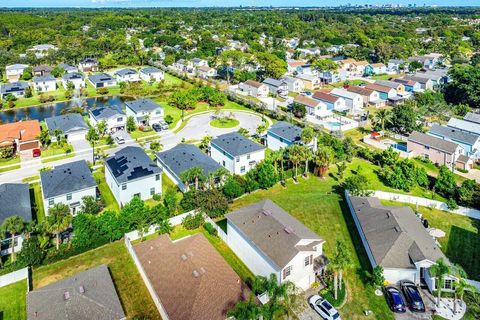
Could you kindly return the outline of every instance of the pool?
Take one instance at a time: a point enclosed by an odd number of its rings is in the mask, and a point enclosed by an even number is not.
[[[331,131],[336,131],[340,130],[341,126],[341,123],[338,121],[326,121],[328,122],[324,122],[323,124],[325,128]]]
[[[405,152],[407,152],[407,146],[405,144],[395,143],[390,145],[395,149]]]

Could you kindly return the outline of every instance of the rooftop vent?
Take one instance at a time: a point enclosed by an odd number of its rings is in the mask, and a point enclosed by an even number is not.
[[[285,229],[284,229],[287,234],[290,234],[294,232],[293,228],[292,228],[288,226],[289,227],[285,227]]]
[[[391,213],[389,212],[386,213],[387,218],[390,218],[391,217]]]
[[[270,211],[263,209],[263,211],[262,211],[265,216],[271,216],[272,214]]]
[[[64,294],[64,300],[70,300],[70,293],[67,291],[65,291]]]
[[[201,267],[200,270],[202,274],[206,273],[206,269],[203,267]]]
[[[84,294],[85,293],[85,289],[83,285],[82,284],[79,288],[79,292],[82,294]]]
[[[399,227],[395,226],[394,229],[396,232],[400,232],[401,230]]]
[[[187,260],[187,256],[184,254],[182,254],[181,257],[182,261],[186,261]]]
[[[193,276],[196,278],[197,278],[201,275],[197,272],[199,271],[194,270],[193,272]]]

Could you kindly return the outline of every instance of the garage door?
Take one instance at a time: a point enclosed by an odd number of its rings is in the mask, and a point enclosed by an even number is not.
[[[28,150],[32,149],[39,148],[39,144],[38,141],[31,141],[33,142],[28,142],[21,144],[20,143],[19,150],[22,151]]]
[[[80,131],[78,132],[70,133],[67,137],[68,141],[70,142],[74,141],[83,140],[85,139],[85,134],[86,136],[87,131]]]

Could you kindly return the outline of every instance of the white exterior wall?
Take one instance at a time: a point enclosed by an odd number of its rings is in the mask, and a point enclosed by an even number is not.
[[[281,141],[275,137],[267,133],[267,144],[268,148],[274,151],[276,151],[282,148],[285,148],[289,146],[290,144],[284,141]]]
[[[56,89],[56,81],[47,81],[43,82],[34,82],[34,87],[35,91],[48,92],[55,91]]]
[[[420,282],[420,278],[419,271],[416,269],[406,269],[388,268],[384,268],[384,276],[385,280],[392,284],[396,284],[400,282],[398,281],[405,280],[409,280],[415,283],[415,284],[419,284]]]
[[[233,174],[241,175],[245,174],[256,166],[260,162],[265,159],[265,149],[260,150],[249,154],[245,154],[231,159],[226,155],[214,146],[211,146],[211,158],[218,162],[220,165],[224,166],[227,170]],[[255,163],[251,165],[250,164],[251,161],[255,161]],[[246,167],[244,171],[241,170],[242,167]],[[236,161],[237,158],[240,161]]]
[[[126,115],[119,116],[118,117],[114,117],[107,119],[102,119],[106,121],[107,127],[107,131],[112,131],[112,129],[120,127],[126,128],[126,123],[127,117]],[[93,117],[89,113],[89,120],[91,125],[95,127],[99,121],[98,121]],[[123,119],[119,122],[118,120],[119,118]]]
[[[164,73],[162,72],[158,72],[149,74],[141,73],[140,71],[140,78],[145,81],[149,83],[152,79],[156,82],[160,81],[164,79]]]
[[[24,235],[22,234],[20,235],[15,236],[14,241],[18,242],[17,243],[14,247],[15,254],[21,251],[23,244],[24,239]],[[12,253],[11,245],[9,245],[8,248],[5,249],[0,252],[0,257],[3,256],[7,255]],[[0,243],[9,241],[12,238],[10,237],[0,240]]]
[[[74,85],[75,89],[79,89],[85,87],[85,80],[83,79],[76,79],[66,80],[62,79],[62,84],[65,89],[67,89],[67,83],[70,81]]]
[[[149,114],[150,116],[149,122],[150,124],[157,123],[163,120],[164,115],[164,111],[162,107],[158,109],[153,112],[146,112],[142,111],[138,113],[136,113],[132,110],[130,108],[126,107],[126,117],[133,116],[137,124],[139,124],[137,121],[137,117],[141,117],[146,115]]]
[[[59,196],[53,197],[54,201],[54,203],[52,204],[62,203],[66,204],[70,206],[73,203],[79,202],[81,205],[82,201],[82,198],[86,196],[91,196],[96,197],[96,187],[93,187],[89,188],[74,192],[72,192],[72,196],[71,200],[67,200],[67,194],[64,194]],[[49,214],[48,210],[51,206],[49,204],[49,199],[53,199],[52,198],[48,198],[46,199],[43,194],[43,188],[42,191],[43,202],[45,210],[45,215],[48,216]],[[73,208],[71,208],[71,210],[72,214],[76,214],[78,211],[75,211],[75,213],[73,212]],[[77,206],[77,210],[80,208],[78,207]]]
[[[159,180],[156,180],[156,175],[153,175],[130,181],[126,183],[126,189],[122,190],[122,184],[118,184],[111,173],[108,167],[105,167],[105,178],[108,185],[119,205],[122,206],[131,201],[136,194],[140,194],[140,199],[143,200],[151,199],[153,195],[151,195],[151,189],[154,188],[155,190],[155,194],[162,194],[162,175],[163,174],[159,173]]]
[[[388,92],[388,97],[389,99],[397,96],[398,95],[397,90],[393,89]]]
[[[304,290],[308,290],[316,280],[315,274],[313,268],[314,265],[313,260],[318,257],[322,254],[322,245],[317,246],[317,251],[304,251],[300,252],[288,263],[286,267],[290,266],[292,267],[290,275],[283,280],[283,270],[281,274],[282,277],[281,282],[289,281],[293,283],[298,287]],[[313,255],[312,259],[312,263],[305,267],[305,259],[311,255]]]
[[[140,77],[138,73],[134,73],[136,74],[122,75],[124,76],[116,75],[117,82],[136,82],[140,81]]]

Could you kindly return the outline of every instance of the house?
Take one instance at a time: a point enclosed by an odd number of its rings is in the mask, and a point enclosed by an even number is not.
[[[278,121],[269,128],[267,132],[267,145],[270,150],[276,151],[282,148],[286,148],[293,144],[302,144],[301,137],[302,129],[299,127],[283,121]],[[315,148],[316,140],[314,139],[308,146]]]
[[[239,209],[225,215],[227,222],[227,238],[226,242],[232,250],[247,266],[255,275],[268,277],[272,274],[276,275],[279,283],[290,281],[303,290],[309,289],[316,280],[316,275],[322,273],[325,262],[323,255],[323,245],[325,241],[312,231],[306,227],[279,206],[267,199]]]
[[[48,65],[40,65],[38,66],[33,67],[33,76],[41,77],[44,76],[50,75],[54,68]]]
[[[287,84],[288,90],[290,92],[294,92],[298,93],[303,91],[304,89],[304,84],[302,80],[297,78],[291,77],[285,77],[281,79],[283,82]]]
[[[115,79],[116,78],[114,78],[108,74],[104,73],[99,73],[101,74],[93,74],[88,77],[89,82],[93,85],[94,88],[98,88],[109,87],[115,86],[117,83]]]
[[[288,84],[284,81],[281,79],[279,80],[271,78],[266,78],[263,82],[263,84],[267,85],[271,94],[273,95],[277,95],[284,96],[288,95]]]
[[[55,141],[55,136],[54,132],[57,130],[61,130],[63,136],[70,142],[74,141],[83,140],[89,129],[88,125],[85,121],[81,114],[76,113],[72,113],[48,118],[45,119],[46,128],[50,132],[52,140]]]
[[[45,57],[48,56],[49,52],[58,50],[58,48],[53,45],[49,44],[41,44],[39,45],[35,45],[31,48],[27,49],[27,52],[33,52],[37,59],[40,59]]]
[[[404,76],[403,78],[404,80],[418,82],[420,85],[420,89],[423,90],[432,90],[434,89],[432,80],[428,78],[424,77],[410,76]]]
[[[249,290],[236,273],[205,237],[202,233],[173,241],[165,234],[140,243],[133,246],[134,261],[157,307],[162,319],[179,320],[224,320],[228,318],[227,313],[237,302],[247,300],[250,294]]]
[[[54,76],[52,75],[48,75],[44,76],[38,76],[33,78],[33,86],[34,90],[38,93],[45,92],[51,92],[56,90],[56,80]]]
[[[199,77],[203,79],[207,79],[212,78],[217,76],[217,70],[208,66],[201,66],[196,69],[196,72]]]
[[[300,73],[301,73],[302,67],[308,63],[304,60],[289,60],[291,61],[287,61],[287,71],[289,74]]]
[[[38,120],[25,120],[27,121],[22,121],[0,125],[0,148],[7,147],[13,147],[15,152],[28,151],[39,148],[40,147],[40,143],[38,138],[41,132],[40,124]]]
[[[468,132],[462,131],[458,129],[437,124],[433,124],[428,133],[427,134],[449,141],[459,144],[462,148],[463,154],[470,157],[478,158],[480,155],[479,153],[480,149],[480,135]]]
[[[448,69],[438,69],[434,70],[426,70],[424,71],[422,70],[415,73],[414,76],[417,77],[429,79],[431,80],[433,85],[433,89],[438,89],[449,82],[450,78],[448,74]]]
[[[333,72],[329,71],[323,72],[319,72],[319,77],[320,81],[324,84],[328,84],[335,83],[347,80],[348,76],[349,76],[349,72],[344,70],[338,70],[340,71]]]
[[[107,266],[104,264],[97,267],[81,272],[75,274],[70,277],[63,279],[33,290],[27,293],[27,319],[36,320],[67,319],[92,319],[115,320],[123,320],[127,318],[124,312],[114,284]]]
[[[361,95],[346,90],[342,88],[334,88],[330,93],[331,95],[343,98],[345,100],[345,104],[346,108],[349,112],[356,113],[360,112],[363,108],[363,99]]]
[[[153,67],[147,67],[142,69],[141,69],[139,73],[141,79],[148,82],[158,82],[164,79],[164,72],[161,70],[157,68]]]
[[[85,77],[80,73],[76,72],[72,72],[70,73],[65,73],[62,77],[62,83],[65,89],[68,89],[68,86],[69,82],[73,84],[74,88],[77,89],[83,88],[86,86],[85,81]]]
[[[382,100],[388,100],[397,96],[397,92],[394,88],[382,85],[375,83],[369,83],[364,87],[378,92],[379,94],[379,98]]]
[[[87,58],[79,62],[79,64],[78,69],[82,72],[96,72],[100,69],[99,68],[98,60],[94,58]]]
[[[10,83],[19,81],[22,77],[23,73],[29,66],[24,64],[12,64],[14,65],[10,65],[6,66],[6,77],[8,81]]]
[[[432,53],[426,55],[408,58],[409,63],[410,62],[417,61],[421,63],[425,69],[433,69],[439,65],[443,63],[443,58],[441,54],[436,53]]]
[[[385,64],[381,63],[374,63],[366,66],[364,70],[364,74],[368,76],[375,75],[387,74],[387,67]]]
[[[193,58],[191,61],[193,68],[205,67],[206,65],[208,68],[208,62],[206,60],[198,58]]]
[[[429,160],[438,165],[445,165],[452,169],[455,167],[459,156],[465,153],[464,152],[459,144],[449,141],[430,135],[415,131],[409,135],[407,143],[407,150],[415,156],[422,157]]]
[[[386,80],[376,80],[375,83],[376,84],[386,87],[389,87],[395,89],[397,93],[397,95],[401,95],[405,93],[405,87],[401,82]]]
[[[61,64],[59,64],[58,67],[59,68],[63,69],[65,73],[78,73],[79,71],[80,70],[76,67],[69,64],[63,63]]]
[[[211,158],[220,164],[233,174],[241,175],[245,174],[252,169],[265,158],[265,146],[250,140],[237,132],[233,132],[231,133],[223,134],[214,139],[210,143],[210,154]]]
[[[22,183],[5,183],[0,185],[0,226],[8,218],[12,216],[19,216],[27,223],[32,220],[32,212],[29,185]],[[0,242],[1,251],[0,252],[0,257],[11,253],[11,235],[7,235]],[[17,252],[21,250],[24,237],[20,234],[15,236],[15,242],[14,251]]]
[[[95,128],[100,121],[105,121],[106,125],[106,132],[115,132],[119,130],[125,130],[126,128],[127,117],[125,113],[121,108],[115,105],[113,106],[106,105],[104,106],[100,106],[93,108],[89,109],[88,113],[90,124]]]
[[[162,171],[158,165],[151,160],[141,147],[128,146],[118,151],[113,155],[105,158],[105,178],[106,182],[120,206],[123,206],[136,196],[142,200],[150,199],[156,194],[162,194],[162,181],[161,179]]]
[[[188,62],[184,59],[179,59],[173,64],[173,68],[174,68],[179,71],[183,72],[187,72],[187,71],[192,69],[193,68],[193,64],[190,62]]]
[[[311,98],[307,96],[303,95],[297,95],[294,99],[294,104],[301,105],[305,107],[307,116],[312,116],[318,119],[325,118],[332,115],[332,111],[328,109],[327,105],[323,102],[319,100]]]
[[[127,117],[132,116],[135,120],[138,125],[149,125],[163,121],[164,113],[164,109],[157,103],[150,99],[138,99],[140,100],[126,101],[125,103],[126,109],[126,113]]]
[[[321,84],[321,82],[318,76],[311,74],[298,74],[296,77],[296,78],[302,80],[304,84],[304,89],[307,90],[311,90],[311,91],[315,90],[319,88]]]
[[[364,107],[366,107],[370,105],[376,107],[381,107],[385,106],[385,100],[380,99],[380,95],[378,91],[364,87],[358,86],[350,86],[346,88],[347,91],[352,92],[358,94],[362,97]]]
[[[17,98],[26,96],[25,95],[25,91],[29,85],[28,84],[27,82],[21,81],[17,81],[19,82],[6,83],[1,85],[0,88],[0,97],[1,99],[5,99],[8,95],[12,95]]]
[[[126,69],[121,69],[116,71],[114,75],[116,76],[116,81],[119,82],[136,82],[140,81],[140,77],[138,73],[134,70],[129,68],[124,68]]]
[[[473,122],[455,118],[450,118],[450,119],[447,124],[448,127],[455,128],[461,131],[468,132],[476,135],[480,135],[480,123]]]
[[[387,64],[387,70],[390,71],[398,73],[402,73],[407,65],[403,59],[390,59]]]
[[[472,113],[473,112],[469,112],[464,116],[463,120],[475,123],[480,124],[480,114]]]
[[[409,280],[418,285],[426,284],[431,293],[435,288],[435,279],[430,273],[429,268],[433,266],[439,258],[448,261],[433,238],[409,206],[383,206],[379,199],[374,197],[354,197],[347,194],[346,200],[369,260],[372,267],[382,266],[384,270],[383,274],[386,281],[395,285],[402,280]],[[452,282],[457,279],[447,274],[442,285],[443,289],[452,291]]]
[[[71,162],[61,165],[55,166],[53,169],[40,172],[40,178],[42,197],[46,215],[49,215],[49,208],[58,203],[62,203],[68,205],[72,214],[75,215],[79,210],[82,203],[82,198],[86,196],[91,196],[96,198],[96,189],[97,185],[95,181],[86,160],[78,160],[80,161]]]
[[[250,96],[257,97],[267,97],[269,92],[269,87],[266,85],[254,80],[247,80],[246,82],[240,83],[238,87],[240,91],[244,92],[245,93]]]
[[[369,63],[365,60],[361,61],[355,61],[350,64],[350,66],[349,70],[353,75],[362,76],[366,73],[366,70],[369,65]]]
[[[311,97],[322,102],[326,104],[327,108],[327,110],[332,111],[337,111],[341,112],[349,109],[346,107],[345,100],[341,97],[335,96],[325,92],[320,91],[316,91]]]
[[[347,71],[348,71],[352,70],[353,66],[353,65],[356,61],[356,60],[351,58],[347,58],[347,59],[338,60],[337,62],[339,65],[340,69]]]
[[[206,176],[213,174],[221,168],[223,167],[194,145],[186,144],[179,144],[169,150],[157,153],[156,156],[158,164],[175,185],[176,185],[184,192],[188,191],[189,187],[182,179],[182,174],[192,168],[197,167],[203,169],[203,175]],[[193,181],[189,181],[190,184]]]
[[[404,86],[405,90],[405,92],[409,92],[411,93],[418,92],[422,90],[422,86],[419,82],[412,80],[398,78],[393,80],[395,82],[400,83]]]

